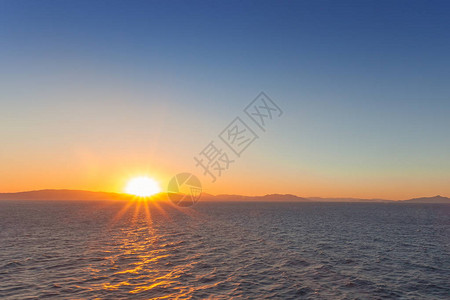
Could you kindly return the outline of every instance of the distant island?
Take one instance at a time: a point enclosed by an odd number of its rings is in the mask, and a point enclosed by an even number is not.
[[[200,201],[228,202],[327,202],[380,203],[425,203],[450,204],[450,198],[438,195],[439,196],[416,198],[405,200],[371,199],[355,198],[339,198],[301,197],[290,194],[271,194],[260,196],[229,195],[225,194],[218,195],[214,195],[203,193]],[[98,192],[78,190],[67,190],[47,189],[45,190],[30,191],[11,193],[0,193],[0,200],[61,200],[93,201],[97,200],[102,201],[114,200],[123,201],[132,200],[136,198],[135,196],[122,193],[102,192]],[[154,200],[168,201],[167,193],[160,193],[149,197]]]
[[[55,189],[44,189],[46,190],[27,191],[23,192],[9,193],[0,193],[0,200],[127,200],[132,198],[132,195],[118,193],[104,192],[99,192],[79,190]]]
[[[409,203],[450,203],[450,198],[437,195],[439,196],[429,197],[415,198],[407,200],[405,200],[402,202]]]

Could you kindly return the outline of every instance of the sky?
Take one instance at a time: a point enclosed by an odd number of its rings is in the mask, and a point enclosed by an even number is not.
[[[155,178],[164,189],[171,177],[183,171],[197,175],[206,193],[260,195],[271,193],[287,193],[305,196],[403,199],[441,194],[450,197],[450,34],[449,1],[21,1],[1,1],[0,6],[0,162],[0,193],[51,188],[122,192],[127,181],[134,176],[146,175]],[[218,135],[238,116],[259,136],[239,157],[233,157],[227,146],[219,143]],[[214,183],[193,160],[212,140],[234,160]],[[262,90],[284,111],[280,117],[274,117],[263,133],[242,111]]]

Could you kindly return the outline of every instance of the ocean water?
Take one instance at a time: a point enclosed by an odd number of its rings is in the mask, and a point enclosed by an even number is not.
[[[0,203],[0,299],[93,299],[205,298],[218,299],[246,299],[450,299],[450,205],[333,203],[201,203],[190,209],[177,209],[168,205],[114,202],[4,202]]]

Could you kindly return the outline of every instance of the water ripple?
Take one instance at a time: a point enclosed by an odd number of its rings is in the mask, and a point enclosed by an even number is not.
[[[441,205],[331,204],[246,203],[218,204],[202,203],[185,212],[163,205],[156,209],[150,204],[149,210],[136,210],[134,206],[124,212],[124,203],[71,202],[53,203],[0,202],[0,277],[0,297],[5,299],[72,298],[129,299],[243,298],[308,299],[349,299],[362,298],[443,299],[449,296],[450,260],[449,253],[450,237],[449,206]]]

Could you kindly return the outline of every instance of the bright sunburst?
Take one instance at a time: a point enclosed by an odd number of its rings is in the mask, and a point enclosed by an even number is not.
[[[133,178],[128,182],[126,187],[125,190],[126,193],[141,197],[145,197],[153,195],[158,193],[161,192],[161,188],[159,186],[158,182],[151,178],[144,176],[140,176],[142,177],[137,177]]]

